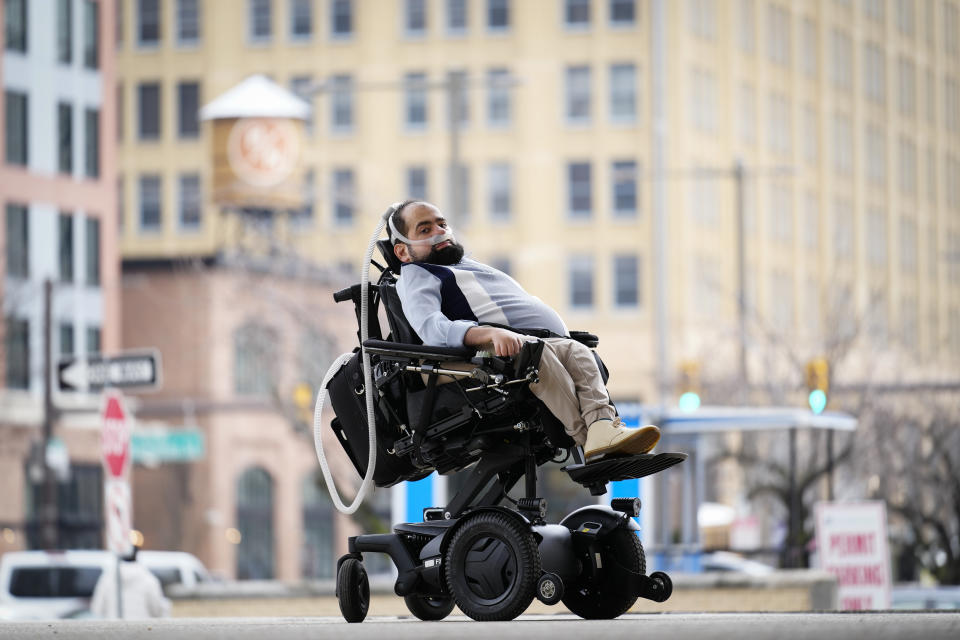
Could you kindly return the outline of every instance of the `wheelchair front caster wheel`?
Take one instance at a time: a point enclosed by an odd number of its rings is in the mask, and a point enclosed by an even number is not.
[[[537,584],[536,591],[536,598],[547,605],[553,605],[560,602],[564,594],[564,586],[560,577],[553,573],[545,572],[540,578]]]
[[[341,565],[337,575],[337,593],[339,606],[344,619],[349,623],[361,622],[365,619],[369,606],[370,594],[368,577],[361,561],[355,558],[348,558]]]
[[[669,576],[665,573],[657,571],[650,575],[650,579],[657,583],[662,590],[658,595],[657,602],[664,602],[672,595],[672,581]]]

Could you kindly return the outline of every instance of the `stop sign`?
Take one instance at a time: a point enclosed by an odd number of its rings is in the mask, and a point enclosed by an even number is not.
[[[122,396],[117,390],[111,390],[106,395],[106,400],[103,412],[102,440],[101,440],[103,460],[108,472],[111,477],[119,478],[123,476],[130,457],[130,433],[128,417],[122,401]]]

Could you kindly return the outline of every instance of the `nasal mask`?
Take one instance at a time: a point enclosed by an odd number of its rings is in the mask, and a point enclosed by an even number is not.
[[[454,242],[454,237],[451,226],[447,226],[443,234],[433,236],[429,238],[414,240],[408,238],[399,232],[395,226],[391,215],[388,219],[388,222],[392,233],[394,245],[398,241],[411,245],[422,246],[434,246],[446,241]]]

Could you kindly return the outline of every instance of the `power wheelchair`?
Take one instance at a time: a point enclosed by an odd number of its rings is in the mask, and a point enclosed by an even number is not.
[[[513,358],[501,358],[467,349],[424,346],[404,317],[395,285],[401,266],[387,240],[377,242],[387,266],[370,261],[381,272],[377,283],[368,285],[368,339],[361,345],[370,357],[373,375],[377,456],[372,479],[378,488],[418,480],[437,470],[440,474],[469,473],[463,486],[445,506],[424,509],[423,521],[396,524],[391,534],[362,534],[348,539],[348,552],[337,561],[336,593],[343,617],[349,622],[362,622],[369,608],[369,588],[362,553],[378,552],[389,555],[399,572],[393,589],[419,620],[443,620],[456,605],[474,620],[511,620],[523,613],[535,597],[550,605],[562,602],[571,612],[588,619],[611,619],[627,611],[640,596],[661,603],[672,594],[671,578],[659,571],[647,576],[644,551],[637,535],[638,498],[613,499],[611,506],[593,504],[573,511],[557,524],[545,523],[546,501],[537,496],[537,467],[565,455],[563,471],[595,495],[605,494],[607,482],[651,475],[685,460],[686,453],[666,453],[606,458],[586,464],[581,449],[565,432],[562,425],[530,392],[527,385],[536,381],[543,342],[531,341]],[[326,386],[336,416],[328,425],[362,477],[367,471],[369,443],[361,350],[358,346]],[[333,294],[336,302],[352,302],[361,323],[362,287],[357,284]],[[599,341],[595,335],[574,331],[570,335],[593,349]],[[515,500],[507,494],[524,477],[524,497]],[[389,330],[384,339],[378,311],[382,306]],[[550,332],[521,329],[543,338]],[[605,383],[608,373],[595,352]]]

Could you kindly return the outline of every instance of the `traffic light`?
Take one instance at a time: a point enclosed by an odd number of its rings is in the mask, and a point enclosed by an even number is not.
[[[681,411],[694,411],[700,407],[700,366],[698,362],[694,361],[682,361],[680,367],[679,386],[678,390],[679,394],[678,406]]]
[[[810,360],[806,365],[806,383],[808,391],[808,402],[811,409],[815,414],[820,414],[825,408],[827,404],[829,389],[829,364],[826,358],[819,357]]]

